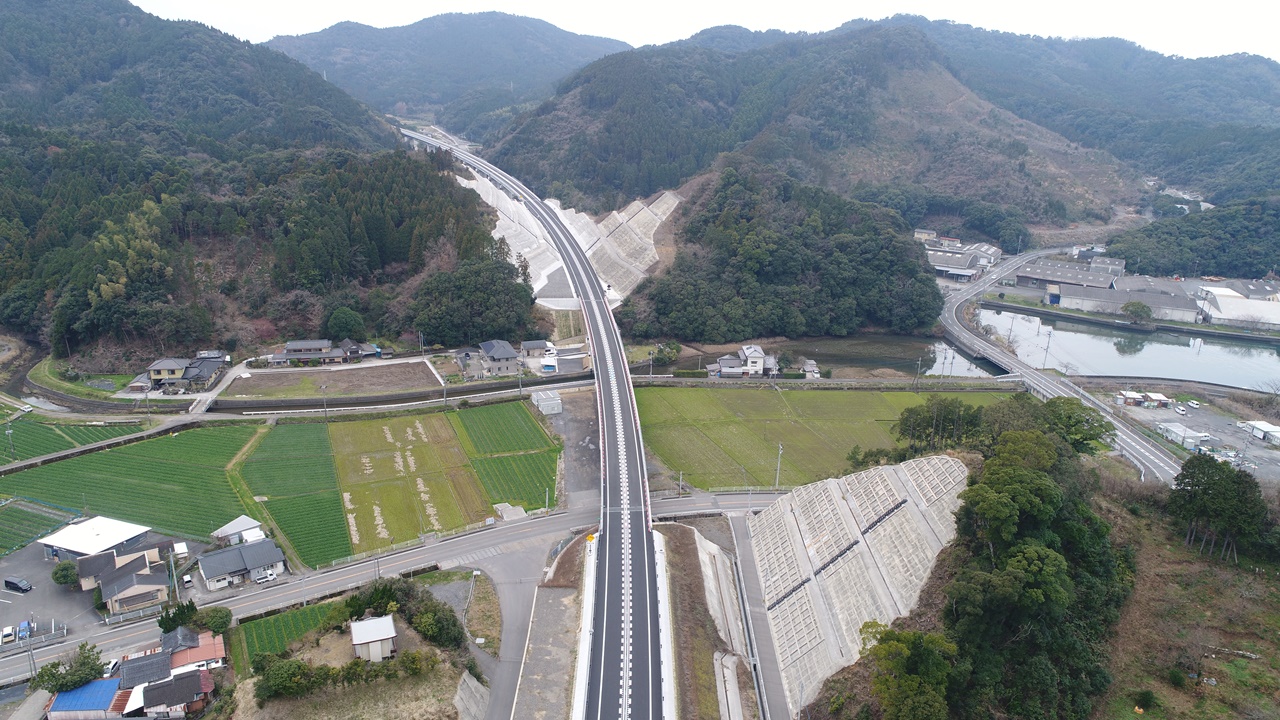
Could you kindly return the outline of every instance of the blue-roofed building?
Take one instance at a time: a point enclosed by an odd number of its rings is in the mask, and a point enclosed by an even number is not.
[[[119,678],[95,680],[79,688],[55,694],[50,705],[47,717],[51,720],[97,720],[122,716],[120,710],[112,707],[119,690]]]

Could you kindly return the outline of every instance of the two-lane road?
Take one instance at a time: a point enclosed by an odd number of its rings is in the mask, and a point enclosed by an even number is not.
[[[1061,248],[1050,248],[1010,257],[979,280],[965,286],[947,297],[942,317],[942,323],[950,333],[963,339],[965,344],[1009,372],[1020,374],[1029,389],[1044,398],[1059,397],[1075,397],[1104,414],[1114,425],[1113,443],[1127,458],[1139,466],[1144,477],[1149,476],[1168,484],[1180,470],[1181,463],[1170,453],[1132,427],[1128,422],[1114,413],[1113,408],[1070,382],[1045,373],[1022,360],[1007,350],[972,332],[961,320],[960,311],[969,301],[979,297],[998,281],[1036,258],[1061,252]]]
[[[546,231],[561,258],[577,298],[581,301],[593,356],[600,420],[602,465],[601,550],[597,555],[596,580],[586,710],[587,718],[654,718],[663,715],[663,693],[655,558],[648,506],[647,472],[635,400],[623,344],[609,307],[606,291],[577,241],[555,212],[518,181],[482,159],[427,135],[401,130],[408,137],[451,152],[457,160],[480,172],[498,187],[518,197]]]

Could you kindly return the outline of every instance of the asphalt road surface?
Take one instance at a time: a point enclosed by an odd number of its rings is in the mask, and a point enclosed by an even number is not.
[[[648,506],[647,476],[640,427],[624,347],[607,302],[606,291],[578,243],[553,210],[519,182],[482,159],[422,134],[401,130],[406,136],[451,151],[455,158],[479,172],[503,190],[517,197],[544,227],[560,255],[575,293],[582,305],[593,355],[601,436],[602,489],[600,548],[598,552],[586,713],[587,718],[650,718],[662,715],[663,695],[655,559]]]
[[[1112,407],[1079,388],[1068,380],[1044,373],[1006,350],[971,332],[959,318],[960,309],[970,300],[981,295],[1000,279],[1009,275],[1018,268],[1036,258],[1061,252],[1058,247],[1030,252],[1008,258],[990,271],[981,279],[965,286],[947,297],[941,320],[947,330],[964,339],[971,349],[976,349],[987,358],[1010,372],[1019,374],[1030,390],[1044,398],[1059,397],[1073,397],[1098,410],[1115,425],[1113,445],[1139,467],[1144,479],[1154,479],[1169,484],[1181,468],[1181,463],[1170,453],[1132,427],[1127,421],[1115,414]]]

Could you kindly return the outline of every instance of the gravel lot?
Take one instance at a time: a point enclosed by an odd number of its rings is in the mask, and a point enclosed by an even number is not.
[[[1153,409],[1134,407],[1115,407],[1116,412],[1123,412],[1130,418],[1154,431],[1158,423],[1180,423],[1192,430],[1209,434],[1216,440],[1212,443],[1219,447],[1229,447],[1244,451],[1245,461],[1257,466],[1244,465],[1245,469],[1253,473],[1263,487],[1280,487],[1280,449],[1252,436],[1248,431],[1237,427],[1238,418],[1215,407],[1212,403],[1204,402],[1198,410],[1186,406],[1186,415],[1179,415],[1173,408]]]

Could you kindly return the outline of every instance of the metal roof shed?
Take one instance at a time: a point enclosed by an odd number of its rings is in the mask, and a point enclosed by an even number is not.
[[[63,559],[71,559],[90,555],[94,555],[114,549],[123,549],[142,540],[150,528],[101,516],[97,516],[69,525],[39,541],[50,555],[56,550]]]

